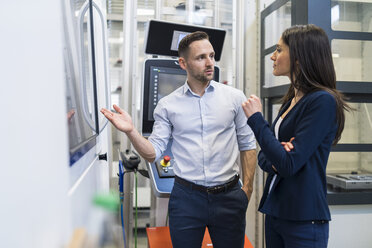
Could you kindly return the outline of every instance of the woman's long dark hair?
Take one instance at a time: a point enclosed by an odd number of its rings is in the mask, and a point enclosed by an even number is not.
[[[299,25],[293,26],[285,30],[282,35],[282,41],[289,47],[290,61],[290,76],[291,84],[287,93],[282,99],[283,103],[282,107],[295,96],[294,88],[300,91],[305,95],[312,92],[323,90],[328,92],[333,95],[336,101],[337,107],[336,117],[337,119],[338,129],[333,144],[334,146],[340,140],[342,132],[344,128],[345,116],[344,110],[348,111],[352,109],[346,102],[344,96],[336,88],[336,76],[333,63],[331,50],[328,38],[323,29],[312,24],[305,25]]]

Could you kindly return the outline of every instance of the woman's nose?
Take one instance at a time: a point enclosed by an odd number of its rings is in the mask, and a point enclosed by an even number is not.
[[[271,55],[270,59],[274,61],[276,60],[276,52],[275,52]]]

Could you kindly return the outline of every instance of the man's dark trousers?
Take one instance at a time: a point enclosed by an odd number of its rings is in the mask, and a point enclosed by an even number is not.
[[[176,181],[172,190],[169,202],[169,223],[172,242],[174,248],[200,248],[203,240],[205,229],[207,226],[209,231],[214,248],[234,247],[235,248],[244,247],[245,230],[246,220],[246,212],[248,204],[248,200],[246,195],[237,182],[232,188],[226,190],[225,192],[213,193],[202,192],[192,187],[181,184]]]

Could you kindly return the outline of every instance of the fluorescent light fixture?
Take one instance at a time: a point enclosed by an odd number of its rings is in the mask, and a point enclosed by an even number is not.
[[[122,37],[118,38],[110,37],[108,40],[110,44],[122,44],[123,42],[123,38]]]
[[[338,4],[336,5],[335,6],[331,8],[331,22],[332,24],[339,21],[340,13],[340,9]]]
[[[137,9],[137,15],[140,16],[150,16],[155,14],[155,11],[152,9]]]

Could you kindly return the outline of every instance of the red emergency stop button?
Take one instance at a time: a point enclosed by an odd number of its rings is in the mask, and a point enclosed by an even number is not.
[[[167,167],[170,166],[170,160],[171,160],[170,156],[166,155],[167,156],[164,156],[160,163],[163,167]]]
[[[168,164],[166,163],[170,162],[171,159],[170,156],[167,155],[163,157],[165,163]]]

